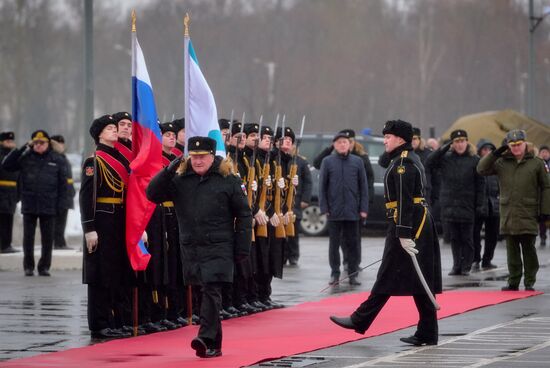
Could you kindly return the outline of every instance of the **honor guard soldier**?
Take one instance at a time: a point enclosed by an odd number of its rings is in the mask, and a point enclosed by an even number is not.
[[[176,155],[178,158],[183,156],[185,151],[185,143],[186,139],[185,132],[185,120],[186,119],[182,118],[181,119],[177,119],[172,122],[174,124],[178,127],[178,131],[176,135],[176,144],[174,148],[172,149],[172,153]]]
[[[223,118],[222,119],[218,119],[218,122],[220,130],[222,135],[222,139],[225,144],[225,148],[227,152],[230,137],[231,135],[231,124],[230,120]]]
[[[286,194],[284,223],[287,229],[292,228],[292,232],[287,231],[287,238],[285,243],[284,262],[288,261],[291,266],[296,266],[299,258],[299,236],[298,225],[302,217],[302,209],[308,206],[311,199],[312,186],[312,182],[310,170],[307,160],[298,154],[297,149],[295,133],[290,127],[285,127],[284,134],[281,134],[282,128],[277,130],[277,137],[283,137],[279,142],[278,148],[281,152],[281,159],[286,172],[287,188],[293,185],[294,189]],[[291,208],[288,207],[291,203]]]
[[[96,144],[96,150],[93,156],[86,159],[83,165],[81,176],[81,187],[79,196],[82,226],[86,245],[83,254],[83,283],[88,285],[88,324],[92,338],[113,338],[130,337],[130,333],[115,328],[114,314],[119,314],[120,298],[127,294],[123,287],[125,274],[130,268],[125,242],[125,194],[129,173],[128,161],[115,147],[118,138],[116,121],[109,115],[104,115],[94,120],[90,128],[90,133]]]
[[[256,271],[255,276],[258,293],[258,301],[250,304],[255,307],[264,310],[281,307],[283,306],[270,300],[272,291],[271,285],[273,277],[282,278],[283,268],[283,247],[282,238],[275,237],[275,229],[283,224],[279,214],[274,209],[274,194],[277,189],[273,188],[272,178],[275,174],[277,162],[273,158],[271,152],[274,146],[274,133],[272,127],[262,126],[259,135],[259,140],[255,163],[256,172],[260,184],[254,214],[256,226],[255,230],[256,258]],[[274,184],[284,187],[284,179]]]
[[[68,178],[67,179],[67,189],[65,197],[60,206],[60,210],[55,219],[54,234],[54,249],[72,249],[67,246],[65,238],[65,231],[67,220],[68,210],[74,208],[74,201],[75,191],[71,165],[65,154],[66,149],[65,146],[65,138],[61,135],[53,135],[51,138],[52,149],[61,156],[65,164]]]
[[[3,160],[12,150],[16,148],[14,132],[2,132],[0,135],[0,253],[14,253],[19,251],[12,247],[13,221],[16,205],[19,200],[17,188],[17,184],[19,173],[18,171],[8,171],[3,168],[1,164]]]
[[[234,279],[232,287],[225,287],[222,291],[223,307],[221,312],[223,319],[246,315],[250,313],[260,311],[255,308],[247,304],[249,298],[255,299],[257,297],[254,291],[252,262],[250,256],[240,261],[235,263],[235,270]],[[234,120],[231,126],[231,136],[229,139],[228,154],[234,167],[234,171],[240,177],[243,186],[248,186],[249,161],[244,152],[246,141],[246,135],[243,131],[243,123]],[[253,194],[257,186],[252,185]],[[227,294],[232,290],[232,295]]]
[[[219,312],[221,308],[221,289],[224,283],[233,282],[234,262],[248,256],[250,248],[252,217],[240,179],[231,173],[230,162],[215,156],[216,148],[216,141],[210,138],[197,136],[189,139],[189,160],[177,166],[177,160],[154,177],[147,189],[147,198],[156,203],[170,201],[174,202],[179,224],[184,275],[186,282],[202,285],[202,296],[200,316],[201,325],[197,337],[192,340],[191,346],[199,357],[208,358],[221,356],[222,338],[221,322]]]
[[[24,257],[23,264],[26,276],[33,276],[35,263],[34,256],[34,247],[35,231],[38,219],[40,224],[42,247],[41,257],[36,268],[40,276],[50,276],[49,271],[51,264],[55,217],[61,210],[62,203],[65,198],[67,189],[67,173],[65,165],[60,155],[51,150],[49,134],[43,130],[38,130],[32,133],[31,140],[19,149],[11,151],[3,162],[3,169],[10,171],[19,171],[19,190],[22,202],[21,211],[23,215],[23,243]]]
[[[438,329],[435,300],[432,303],[433,296],[426,293],[442,293],[440,253],[439,246],[434,224],[423,195],[425,177],[419,157],[414,153],[411,145],[412,135],[412,126],[407,122],[398,120],[387,122],[383,130],[385,150],[389,155],[390,163],[384,175],[386,205],[389,223],[381,266],[369,297],[356,310],[350,317],[329,317],[332,321],[343,328],[352,329],[359,333],[364,334],[391,296],[412,295],[419,313],[419,320],[416,333],[412,336],[399,339],[413,345],[436,345],[438,341]],[[421,272],[430,290],[426,291],[419,275],[415,269],[412,257],[417,257]]]
[[[115,148],[124,156],[129,163],[133,161],[132,144],[131,138],[132,134],[132,119],[131,115],[127,112],[119,112],[112,115],[114,121],[118,128],[118,140],[115,144]]]
[[[147,332],[157,332],[166,329],[172,330],[183,326],[183,319],[178,323],[179,311],[183,307],[182,303],[183,277],[181,265],[181,255],[179,250],[178,225],[173,201],[166,201],[157,205],[147,227],[148,241],[148,248],[151,258],[147,266],[144,289],[140,294],[144,299],[141,319],[143,329]],[[162,159],[163,167],[168,167],[176,157],[171,151],[176,142],[176,135],[179,129],[173,122],[159,124],[162,135]]]

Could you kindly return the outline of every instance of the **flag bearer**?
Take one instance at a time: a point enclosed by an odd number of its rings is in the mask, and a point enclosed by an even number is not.
[[[88,285],[88,325],[93,338],[112,338],[129,337],[130,333],[115,328],[114,315],[118,313],[118,305],[126,271],[131,269],[126,252],[125,239],[125,193],[129,172],[127,161],[115,147],[118,137],[118,130],[115,120],[108,114],[94,120],[90,128],[90,133],[96,144],[96,150],[93,156],[86,159],[82,167],[81,186],[79,197],[82,225],[86,246],[83,253],[83,283]]]

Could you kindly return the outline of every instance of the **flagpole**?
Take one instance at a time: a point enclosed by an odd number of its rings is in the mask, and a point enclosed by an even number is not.
[[[134,337],[138,336],[139,316],[138,309],[139,301],[138,303],[139,298],[138,291],[137,282],[133,289],[133,296],[132,300],[133,308],[133,335]],[[132,20],[131,26],[132,42],[132,60],[133,68],[135,68],[135,62],[136,64],[135,55],[135,48],[136,26],[136,15],[135,10],[132,10],[131,16]],[[135,276],[137,281],[138,276],[138,272],[134,271]],[[135,119],[137,119],[137,115],[133,115]]]
[[[189,51],[189,28],[190,18],[187,12],[184,18],[184,111],[184,115],[186,124],[190,124],[189,98],[190,98],[189,82],[190,78],[190,68],[189,64],[190,60]],[[184,156],[187,156],[188,145],[185,141],[185,149]],[[187,141],[189,139],[186,137]]]

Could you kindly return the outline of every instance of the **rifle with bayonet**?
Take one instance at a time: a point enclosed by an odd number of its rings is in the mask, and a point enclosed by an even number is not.
[[[271,169],[270,162],[270,155],[273,144],[274,137],[272,135],[270,142],[265,158],[261,176],[262,184],[260,195],[258,202],[258,208],[265,213],[265,209],[267,200],[267,193],[268,187],[265,183],[266,179],[269,177]],[[258,237],[268,238],[267,224],[264,225],[258,225],[256,233]],[[279,117],[277,114],[275,126],[275,132],[278,125]],[[260,142],[262,140],[261,129],[259,133],[260,134],[259,138]],[[256,163],[254,161],[253,165]]]
[[[275,185],[274,202],[273,200],[275,214],[279,217],[279,225],[275,229],[275,238],[286,238],[285,225],[283,224],[282,203],[282,188],[280,188],[278,184],[282,176],[281,153],[280,146],[282,142],[282,138],[284,137],[285,121],[285,115],[283,115],[282,124],[281,137],[278,137],[280,140],[279,144],[278,155],[275,166]]]
[[[257,151],[260,139],[256,139],[254,143],[253,154],[252,152],[251,161],[248,166],[247,177],[247,198],[249,206],[252,210],[254,205],[255,199],[254,192],[252,189],[253,184],[256,179],[255,166]],[[259,130],[260,132],[262,124],[263,119],[263,115],[260,115]],[[242,126],[244,128],[244,120]]]
[[[288,190],[286,200],[287,216],[289,217],[287,225],[285,227],[286,235],[290,237],[295,237],[295,224],[296,216],[293,211],[296,191],[294,185],[290,184]],[[304,126],[305,122],[305,114],[302,119],[300,135],[297,141],[289,171],[289,182],[292,182],[293,178],[297,175],[297,171],[298,167],[297,162],[297,158],[299,150],[299,146],[303,135]]]

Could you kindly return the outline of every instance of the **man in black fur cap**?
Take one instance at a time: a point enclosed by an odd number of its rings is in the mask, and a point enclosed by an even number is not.
[[[438,341],[438,328],[436,310],[422,285],[413,265],[411,257],[417,257],[423,274],[432,293],[441,293],[442,289],[440,255],[439,245],[433,221],[428,211],[427,203],[423,197],[425,178],[420,159],[411,149],[412,127],[408,122],[397,120],[387,122],[383,130],[385,150],[389,155],[390,162],[384,177],[386,206],[388,213],[389,224],[382,261],[374,286],[368,299],[360,305],[350,317],[329,317],[332,321],[343,328],[352,329],[359,333],[364,334],[391,296],[412,295],[420,316],[416,334],[399,340],[414,345],[436,345]]]

